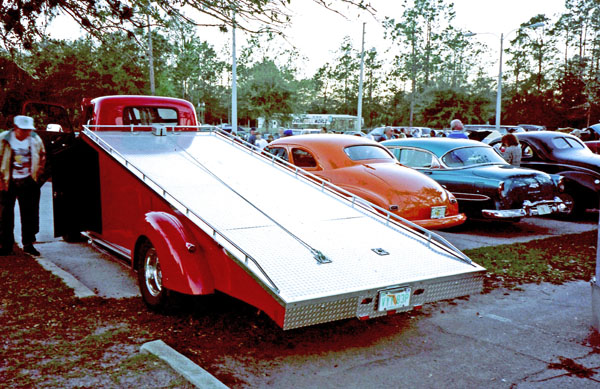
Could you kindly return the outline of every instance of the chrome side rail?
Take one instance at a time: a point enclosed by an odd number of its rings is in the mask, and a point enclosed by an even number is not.
[[[434,244],[442,250],[468,264],[474,266],[470,258],[469,258],[447,240],[441,236],[368,201],[355,195],[350,192],[280,158],[262,151],[241,138],[217,128],[207,130],[197,126],[173,126],[169,125],[164,127],[174,133],[185,132],[194,132],[193,129],[218,137],[258,158],[268,160],[273,166],[282,165],[298,179],[303,179],[321,187],[322,191],[343,201],[350,202],[351,207],[355,208],[365,215],[397,231],[401,230],[422,238],[424,237],[429,245]],[[83,126],[87,131],[94,133],[90,128],[96,128],[100,130],[119,130],[127,129],[134,133],[138,130],[147,132],[152,130],[153,126],[149,125],[138,126],[130,125],[99,125],[97,126]]]
[[[215,228],[200,216],[194,212],[184,204],[178,200],[158,184],[150,178],[143,172],[127,161],[127,159],[105,142],[86,126],[84,126],[83,133],[111,155],[117,159],[137,176],[170,204],[176,206],[177,209],[189,218],[192,217],[198,222],[202,224],[210,231],[210,235],[216,240],[217,236],[221,240],[225,241],[229,246],[228,251],[231,252],[237,251],[240,255],[234,257],[243,257],[245,266],[248,268],[249,261],[253,263],[270,285],[274,292],[279,294],[280,290],[272,279],[268,275],[264,269],[260,265],[253,257]],[[124,126],[115,126],[122,128]]]

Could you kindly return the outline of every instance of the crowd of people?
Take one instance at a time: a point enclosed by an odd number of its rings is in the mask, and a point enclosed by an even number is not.
[[[450,131],[436,131],[432,129],[428,129],[424,132],[424,128],[414,127],[381,127],[380,132],[367,135],[367,137],[378,142],[393,139],[415,137],[445,137],[455,139],[470,139],[461,120],[455,119],[450,122]],[[522,152],[521,147],[517,138],[514,134],[508,133],[502,137],[501,145],[496,149],[509,164],[516,166],[520,166]],[[263,149],[274,140],[279,138],[293,135],[292,130],[288,129],[280,128],[277,134],[265,133],[264,135],[259,132],[253,126],[246,141],[261,151]],[[327,127],[323,127],[319,133],[328,133]]]

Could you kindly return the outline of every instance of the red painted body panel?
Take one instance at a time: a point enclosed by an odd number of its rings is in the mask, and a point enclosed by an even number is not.
[[[399,210],[391,212],[425,228],[432,229],[449,228],[466,222],[466,216],[458,211],[458,205],[453,196],[432,179],[415,170],[401,165],[390,155],[390,159],[377,159],[354,161],[343,151],[347,147],[366,145],[373,145],[384,148],[376,142],[353,136],[317,134],[280,138],[271,143],[268,147],[284,147],[287,151],[291,163],[295,164],[292,149],[300,149],[308,152],[314,156],[317,162],[317,167],[302,167],[306,170],[388,211],[391,205],[397,205]],[[437,206],[446,206],[446,218],[431,218],[431,208]]]
[[[92,105],[93,116],[84,124],[97,125],[123,125],[123,112],[125,107],[152,107],[173,108],[178,111],[178,124],[184,126],[188,125],[193,126],[197,125],[196,116],[194,108],[189,102],[185,100],[167,97],[145,96],[106,96],[93,99],[90,101],[84,100],[84,111],[86,111],[85,104]]]
[[[84,134],[82,139],[98,152],[99,156],[102,231],[97,237],[129,254],[130,264],[134,266],[136,244],[143,238],[149,239],[156,249],[161,262],[164,286],[168,289],[187,294],[209,294],[217,290],[255,306],[266,313],[279,325],[283,327],[285,308],[279,300],[273,296],[240,265],[233,259],[207,234],[183,215],[176,211],[161,197]],[[92,100],[95,121],[89,124],[118,125],[124,106],[146,106],[175,107],[182,116],[179,125],[196,125],[195,113],[192,105],[185,100],[140,96],[110,96]],[[189,243],[195,246],[195,252],[188,251]]]
[[[584,143],[586,144],[586,146],[593,152],[596,154],[600,154],[600,141],[588,141]]]

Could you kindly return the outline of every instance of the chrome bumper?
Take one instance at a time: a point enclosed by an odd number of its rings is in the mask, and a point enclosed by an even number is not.
[[[517,218],[529,216],[536,216],[557,213],[566,212],[567,208],[560,198],[556,197],[552,200],[545,200],[534,202],[530,202],[529,200],[525,200],[522,208],[518,209],[496,210],[482,210],[483,217],[496,219]]]

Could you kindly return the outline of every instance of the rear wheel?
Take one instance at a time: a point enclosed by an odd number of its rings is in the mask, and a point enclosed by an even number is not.
[[[144,302],[151,308],[155,310],[160,310],[165,308],[167,304],[168,296],[169,291],[164,288],[162,284],[162,272],[159,258],[154,247],[151,242],[147,241],[140,246],[138,253],[137,267],[138,283]]]
[[[559,196],[562,201],[566,207],[565,211],[559,214],[562,218],[569,219],[573,219],[582,214],[583,210],[581,205],[578,205],[574,197],[570,193],[563,192]]]

